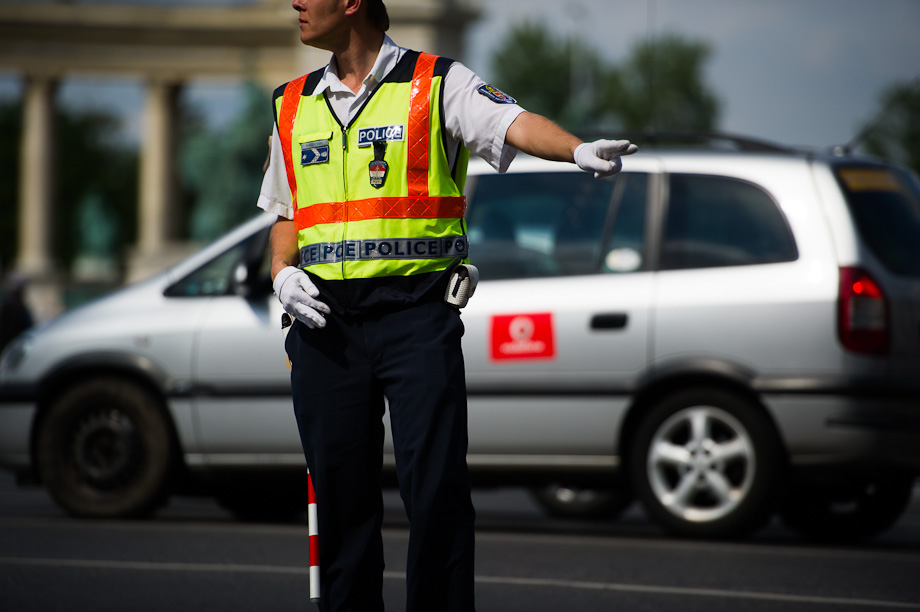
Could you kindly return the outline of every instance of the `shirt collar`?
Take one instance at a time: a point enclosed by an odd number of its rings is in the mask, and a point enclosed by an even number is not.
[[[373,66],[363,82],[362,88],[357,95],[372,91],[395,66],[401,58],[406,49],[397,46],[389,36],[385,35],[384,41]],[[334,93],[345,93],[356,95],[340,81],[334,56],[330,60],[317,87],[316,91],[323,91],[328,90]]]

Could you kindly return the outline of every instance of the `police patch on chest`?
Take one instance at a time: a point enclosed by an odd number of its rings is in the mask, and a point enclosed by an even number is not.
[[[403,142],[405,139],[405,125],[391,125],[389,126],[384,126],[361,128],[358,131],[357,139],[359,147],[369,147],[375,142],[379,141],[388,142]]]
[[[329,140],[319,140],[301,143],[301,166],[325,163],[329,162]]]
[[[477,90],[480,94],[497,103],[510,104],[516,104],[516,99],[499,90],[491,85],[483,84]]]

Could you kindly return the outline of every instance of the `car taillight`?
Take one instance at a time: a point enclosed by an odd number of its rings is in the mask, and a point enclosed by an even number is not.
[[[841,267],[838,301],[838,331],[841,342],[847,349],[858,353],[879,355],[888,353],[889,345],[888,307],[886,298],[879,284],[864,270],[854,267]]]

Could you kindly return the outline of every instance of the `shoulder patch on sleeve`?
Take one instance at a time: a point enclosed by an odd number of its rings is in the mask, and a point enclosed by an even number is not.
[[[497,103],[508,104],[513,104],[517,103],[516,99],[506,94],[494,87],[488,84],[483,84],[476,90],[482,95]]]

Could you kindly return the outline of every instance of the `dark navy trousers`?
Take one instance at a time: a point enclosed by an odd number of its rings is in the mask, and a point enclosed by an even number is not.
[[[468,436],[465,380],[461,341],[463,327],[458,311],[440,301],[411,305],[397,311],[373,315],[329,314],[324,329],[309,329],[298,321],[289,334],[285,345],[292,364],[292,387],[295,413],[317,500],[321,578],[321,611],[382,611],[383,551],[381,529],[383,509],[381,483],[385,398],[388,402],[400,491],[411,526],[407,562],[407,610],[411,612],[473,611],[474,514],[466,457]]]

